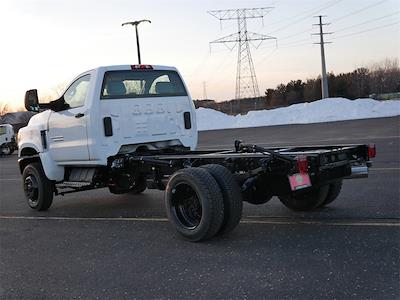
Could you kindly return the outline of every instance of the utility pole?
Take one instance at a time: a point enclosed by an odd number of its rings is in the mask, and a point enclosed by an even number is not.
[[[230,43],[235,43],[231,49],[231,50],[238,44],[238,50],[236,84],[235,98],[238,99],[249,97],[259,97],[260,94],[255,72],[253,61],[251,56],[250,45],[251,42],[258,42],[258,46],[256,48],[265,40],[277,38],[247,31],[247,20],[250,19],[260,18],[263,20],[264,16],[274,7],[263,7],[261,8],[254,8],[234,9],[222,10],[208,11],[209,14],[217,18],[221,22],[225,20],[236,20],[238,27],[238,32],[234,33],[211,42],[209,44],[221,43],[225,44]]]
[[[325,57],[324,44],[330,43],[332,42],[324,42],[324,35],[327,34],[332,34],[332,32],[323,32],[323,27],[324,25],[328,25],[331,23],[322,23],[322,18],[327,16],[318,15],[320,16],[314,16],[320,19],[318,24],[312,24],[319,26],[319,33],[314,33],[311,35],[319,35],[320,37],[320,42],[318,43],[313,43],[316,44],[320,44],[321,55],[322,73],[321,84],[322,96],[322,100],[323,98],[327,98],[329,97],[328,78],[327,80],[326,66]]]
[[[131,25],[135,27],[136,37],[137,50],[138,58],[138,63],[141,64],[140,43],[139,45],[139,41],[138,26],[141,22],[147,22],[151,23],[151,21],[149,20],[143,19],[145,20],[142,20],[130,22],[123,23],[122,26],[127,25]]]
[[[207,96],[206,83],[207,82],[203,81],[203,100],[206,100],[207,98]]]

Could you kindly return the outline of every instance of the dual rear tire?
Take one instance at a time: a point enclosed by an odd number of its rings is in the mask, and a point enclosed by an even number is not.
[[[206,240],[211,238],[216,235],[225,234],[233,230],[237,226],[240,221],[242,212],[242,198],[239,186],[235,179],[228,169],[222,166],[212,164],[203,166],[199,168],[190,168],[179,170],[172,175],[167,185],[165,195],[165,201],[168,218],[177,231],[186,239],[195,242]]]
[[[302,192],[295,194],[294,193],[286,195],[279,196],[280,201],[288,208],[297,211],[309,211],[324,207],[334,201],[338,196],[341,190],[342,184],[342,180],[339,180],[332,183],[321,186],[317,188],[314,188],[308,191]]]

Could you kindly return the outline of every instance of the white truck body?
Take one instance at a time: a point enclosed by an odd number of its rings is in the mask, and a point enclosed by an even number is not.
[[[233,149],[195,151],[197,136],[194,105],[176,68],[144,65],[102,67],[83,73],[75,79],[60,98],[48,104],[39,104],[37,90],[28,90],[25,95],[25,108],[30,111],[48,110],[34,116],[26,127],[19,131],[19,164],[22,176],[25,198],[32,209],[42,211],[50,208],[54,195],[62,195],[107,187],[111,193],[137,195],[148,189],[165,190],[165,203],[167,216],[179,234],[191,241],[202,241],[231,231],[239,224],[242,214],[243,200],[258,206],[267,202],[276,195],[286,207],[298,211],[310,211],[327,205],[336,199],[340,192],[344,178],[367,178],[370,159],[376,156],[375,145],[342,145],[266,148],[236,140]]]
[[[20,157],[35,153],[39,155],[46,175],[50,180],[62,181],[64,177],[64,170],[66,166],[106,166],[108,157],[121,153],[133,152],[139,148],[156,149],[179,146],[194,150],[197,144],[197,130],[194,105],[185,85],[176,68],[161,66],[144,66],[149,69],[142,70],[139,66],[124,65],[116,66],[100,67],[83,73],[76,77],[64,93],[63,97],[72,101],[69,108],[57,111],[51,110],[46,110],[32,117],[27,126],[21,129],[18,136]],[[143,74],[147,72],[159,72],[150,87],[146,88],[151,95],[144,96],[136,95],[132,98],[126,93],[129,88],[124,80],[125,87],[116,81],[105,82],[105,75],[117,77],[122,70],[134,74]],[[171,86],[172,77],[183,85],[184,94],[176,95],[158,94],[157,87],[162,91]],[[109,98],[103,93],[110,93],[106,90],[111,89],[112,83],[115,91],[122,95]],[[184,117],[185,112],[190,114],[190,128],[186,128]],[[106,123],[111,124],[111,134],[106,132]],[[150,84],[143,81],[143,85]],[[125,93],[121,93],[121,87]]]
[[[0,154],[11,154],[14,150],[14,142],[15,136],[14,131],[12,125],[8,124],[1,124],[0,127]]]

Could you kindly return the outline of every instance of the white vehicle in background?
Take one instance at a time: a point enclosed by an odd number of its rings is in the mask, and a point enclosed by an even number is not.
[[[30,111],[40,112],[31,118],[27,126],[19,130],[19,164],[23,180],[23,187],[28,204],[32,209],[46,210],[52,205],[53,195],[61,195],[106,187],[113,194],[139,194],[148,189],[165,190],[165,204],[168,217],[179,233],[190,241],[201,241],[233,230],[241,220],[243,200],[252,204],[264,204],[276,195],[290,209],[307,211],[317,209],[334,201],[339,194],[344,178],[366,177],[375,153],[375,145],[344,145],[266,148],[235,141],[233,149],[196,151],[198,137],[194,104],[178,71],[173,67],[142,65],[100,67],[83,73],[75,79],[60,98],[47,104],[39,103],[36,89],[27,91],[25,97],[25,108]]]
[[[11,155],[17,148],[14,131],[12,125],[8,124],[1,124],[0,127],[0,154],[7,155]]]

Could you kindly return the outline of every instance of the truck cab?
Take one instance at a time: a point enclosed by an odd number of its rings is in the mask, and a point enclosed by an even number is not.
[[[185,85],[177,69],[173,67],[142,65],[123,65],[96,68],[78,75],[66,89],[60,98],[47,104],[39,104],[36,90],[28,90],[25,101],[27,110],[43,111],[32,117],[28,125],[19,131],[19,157],[39,155],[46,175],[50,180],[59,181],[63,180],[66,166],[106,166],[108,157],[120,154],[138,151],[162,149],[194,149],[197,144],[197,131],[194,105]]]
[[[9,155],[13,153],[17,148],[17,144],[16,144],[14,131],[12,125],[8,124],[1,124],[0,127],[0,154]]]

